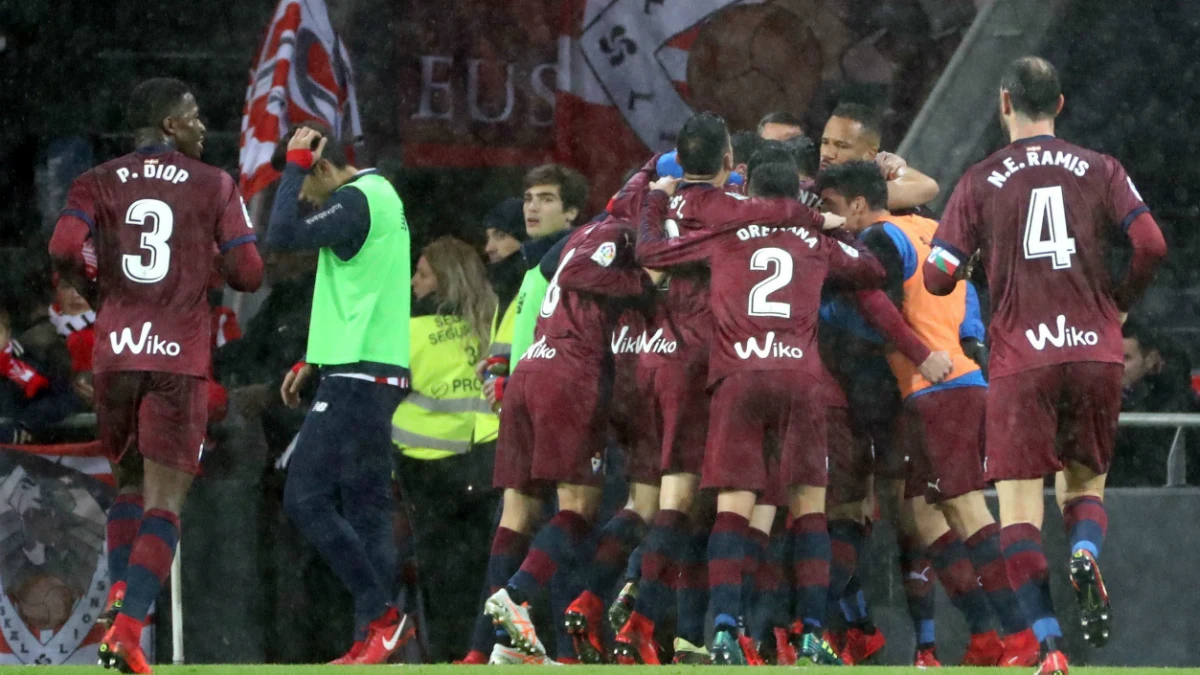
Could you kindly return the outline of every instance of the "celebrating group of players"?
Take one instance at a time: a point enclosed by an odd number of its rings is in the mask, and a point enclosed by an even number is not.
[[[653,158],[615,195],[601,218],[566,233],[531,269],[514,304],[528,344],[488,363],[487,397],[502,407],[494,482],[505,494],[485,579],[487,594],[466,663],[552,664],[534,627],[530,606],[547,586],[568,605],[559,618],[582,662],[659,663],[657,639],[674,613],[674,659],[688,664],[859,663],[884,646],[861,593],[866,569],[857,565],[876,515],[875,493],[893,501],[920,666],[937,665],[931,591],[933,571],[972,630],[964,664],[1028,666],[1067,675],[1041,540],[1044,477],[1054,474],[1071,548],[1068,565],[1086,639],[1099,646],[1108,640],[1110,603],[1097,565],[1108,524],[1102,496],[1120,409],[1123,318],[1152,280],[1167,245],[1132,182],[1116,159],[1056,139],[1053,122],[1065,103],[1056,71],[1043,58],[1015,60],[1002,77],[998,104],[1011,143],[969,170],[952,193],[941,224],[912,211],[937,196],[937,183],[879,149],[879,120],[863,106],[840,105],[824,128],[819,149],[787,117],[768,117],[757,133],[730,134],[720,116],[702,112],[682,125],[674,153]],[[94,358],[101,442],[118,466],[121,494],[107,516],[111,589],[100,661],[129,672],[151,672],[139,645],[143,622],[170,569],[179,535],[179,513],[198,464],[204,434],[209,314],[204,300],[215,249],[230,286],[252,292],[263,279],[253,228],[232,178],[199,161],[205,130],[193,95],[177,80],[151,80],[136,89],[129,110],[139,149],[76,178],[50,247],[62,273],[96,276],[101,305]],[[294,201],[306,195],[333,203],[304,223],[322,257],[309,357],[327,368],[302,439],[311,471],[290,473],[302,527],[355,595],[358,643],[341,663],[385,663],[412,628],[388,599],[385,561],[391,515],[360,486],[388,490],[386,417],[408,389],[407,310],[408,235],[399,198],[377,172],[355,169],[318,134],[302,130],[279,145],[288,157],[281,224],[296,219]],[[586,186],[574,172],[551,166],[531,172],[523,212],[531,235],[579,213]],[[629,504],[595,532],[610,429],[627,456]],[[1105,259],[1115,236],[1127,236],[1134,253],[1123,277],[1112,280]],[[986,343],[976,290],[963,280],[982,263],[992,299]],[[557,512],[534,532],[550,488],[556,488]],[[989,481],[999,494],[999,524],[982,498]],[[829,607],[840,608],[846,629],[830,631]],[[627,582],[605,614],[605,601],[623,578]]]
[[[613,199],[602,218],[569,232],[541,261],[545,294],[522,290],[516,311],[539,309],[533,340],[504,384],[494,484],[504,489],[503,514],[492,545],[483,613],[497,628],[494,646],[476,637],[466,663],[552,663],[534,627],[529,606],[548,585],[574,596],[562,619],[582,662],[660,663],[654,634],[674,611],[675,661],[725,664],[860,663],[884,645],[863,600],[858,562],[875,516],[875,492],[895,500],[919,666],[936,665],[930,567],[972,630],[965,665],[1039,665],[1039,673],[1067,673],[1041,540],[1043,478],[1057,473],[1059,499],[1071,544],[1068,568],[1088,641],[1100,646],[1108,639],[1109,603],[1097,563],[1107,527],[1102,492],[1117,424],[1122,366],[1121,322],[1167,252],[1161,233],[1121,165],[1113,158],[1062,141],[1052,134],[1064,101],[1054,67],[1030,56],[1013,62],[1001,81],[998,106],[1011,143],[966,172],[951,197],[940,225],[912,210],[936,196],[937,184],[879,148],[878,119],[859,105],[840,105],[824,129],[819,148],[774,119],[759,132],[798,136],[782,142],[739,132],[732,140],[720,116],[698,113],[679,130],[676,153],[651,159]],[[610,428],[627,455],[630,503],[593,536]],[[990,359],[975,290],[964,280],[978,261],[991,289]],[[1127,235],[1135,252],[1126,274],[1115,282],[1105,263],[1112,235]],[[541,191],[561,200],[563,186],[528,186],[526,217]],[[1000,499],[1000,523],[992,517],[981,491],[993,481]],[[558,511],[535,533],[535,521],[555,486]],[[831,633],[826,608],[841,607],[847,629]],[[605,600],[623,577],[627,582],[606,615]],[[715,490],[715,515],[700,494]],[[615,635],[606,647],[605,619]]]

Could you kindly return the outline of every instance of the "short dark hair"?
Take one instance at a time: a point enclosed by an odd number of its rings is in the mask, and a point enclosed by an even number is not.
[[[131,93],[126,109],[126,120],[129,128],[135,131],[148,128],[158,129],[164,119],[177,113],[184,97],[191,92],[190,87],[180,80],[173,78],[152,78],[137,85]]]
[[[757,167],[749,183],[749,194],[758,197],[771,197],[796,198],[799,193],[800,187],[799,178],[793,163],[772,162]]]
[[[1001,89],[1009,93],[1014,112],[1035,120],[1054,117],[1057,113],[1059,99],[1062,93],[1060,81],[1056,68],[1044,58],[1033,56],[1025,56],[1011,62],[1001,78]]]
[[[863,196],[871,209],[885,209],[887,205],[887,184],[876,164],[868,161],[853,161],[845,164],[830,166],[819,174],[816,188],[819,193],[829,188],[840,194],[848,201]]]
[[[768,164],[777,163],[791,164],[795,167],[794,157],[787,145],[780,141],[770,140],[764,140],[761,144],[759,150],[753,155],[748,163],[747,174],[747,180],[751,179],[758,167]]]
[[[761,134],[767,124],[777,124],[789,126],[794,126],[804,130],[804,124],[802,120],[798,115],[785,111],[775,111],[767,114],[760,120],[757,126],[757,133]]]
[[[316,131],[327,140],[320,159],[327,160],[334,166],[340,169],[348,166],[348,158],[344,146],[328,126],[321,122],[315,121],[306,121],[291,127],[278,142],[272,156],[271,165],[277,171],[283,171],[286,165],[286,156],[288,144],[297,131],[302,128],[308,128]],[[315,150],[320,140],[313,142],[311,149]]]
[[[582,215],[588,196],[588,185],[586,179],[577,171],[568,167],[555,164],[545,164],[532,169],[525,175],[523,185],[525,190],[538,185],[554,185],[558,187],[564,211],[574,208]]]
[[[1137,341],[1140,350],[1144,353],[1157,351],[1161,353],[1170,346],[1161,332],[1150,327],[1148,323],[1134,317],[1129,317],[1122,327],[1122,335],[1124,339],[1133,339]]]
[[[748,130],[745,130],[734,133],[731,137],[731,143],[733,151],[733,160],[735,165],[748,163],[750,159],[761,146],[763,140],[757,133]]]
[[[815,176],[818,170],[820,159],[820,153],[815,143],[808,136],[801,135],[781,142],[792,155],[799,172],[809,178]]]
[[[880,138],[882,134],[882,112],[876,108],[856,102],[842,102],[837,105],[831,116],[852,120],[859,123],[864,131]]]
[[[723,118],[713,112],[703,112],[693,116],[685,122],[678,135],[677,142],[677,160],[685,173],[697,176],[715,175],[721,171],[723,157],[728,149],[730,140],[726,124]]]

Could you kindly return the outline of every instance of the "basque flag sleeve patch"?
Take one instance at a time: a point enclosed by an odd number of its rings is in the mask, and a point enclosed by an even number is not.
[[[936,244],[932,249],[927,259],[927,262],[934,264],[938,269],[947,274],[953,276],[961,263],[959,256],[944,247]]]

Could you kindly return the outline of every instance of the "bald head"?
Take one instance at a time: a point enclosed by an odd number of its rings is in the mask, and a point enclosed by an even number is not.
[[[1062,92],[1059,77],[1056,69],[1050,62],[1043,58],[1035,56],[1026,56],[1014,60],[1007,68],[1001,80],[1001,90],[1007,93],[1014,112],[1031,120],[1040,120],[1055,117],[1059,111]]]

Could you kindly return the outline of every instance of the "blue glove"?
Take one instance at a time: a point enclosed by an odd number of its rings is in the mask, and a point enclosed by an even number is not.
[[[656,171],[659,177],[667,177],[682,178],[684,174],[682,168],[678,162],[677,157],[677,151],[672,151],[661,156],[658,161]],[[744,178],[740,173],[734,172],[730,174],[728,182],[739,186],[744,183]]]

